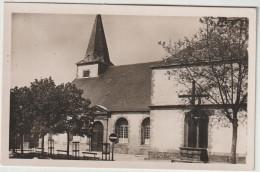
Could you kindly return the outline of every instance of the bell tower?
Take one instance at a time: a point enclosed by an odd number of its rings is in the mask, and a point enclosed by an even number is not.
[[[113,64],[110,60],[104,30],[102,22],[101,16],[102,15],[98,14],[95,19],[94,25],[92,31],[87,49],[84,59],[76,63],[77,67],[77,78],[82,78],[97,77],[101,74],[105,72],[108,66],[113,66]]]

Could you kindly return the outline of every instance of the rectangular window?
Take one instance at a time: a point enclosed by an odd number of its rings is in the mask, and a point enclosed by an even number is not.
[[[128,138],[128,127],[126,125],[124,128],[124,138]]]
[[[150,139],[150,126],[146,126],[145,129],[145,139]]]
[[[121,138],[128,138],[128,127],[126,126],[120,126],[118,129],[118,137]]]
[[[83,70],[83,77],[89,77],[90,73],[90,71],[89,70],[85,70],[84,72]]]

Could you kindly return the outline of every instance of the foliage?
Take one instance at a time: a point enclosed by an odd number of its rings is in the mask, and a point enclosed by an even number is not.
[[[76,86],[70,83],[66,83],[68,84],[62,84],[57,86],[57,90],[58,94],[59,97],[57,102],[59,107],[59,111],[55,117],[57,117],[53,120],[57,121],[54,126],[54,131],[57,133],[63,133],[69,131],[73,133],[71,134],[77,134],[81,136],[88,135],[87,131],[83,131],[81,130],[88,122],[88,117],[90,114],[90,107],[89,109],[90,102],[87,98],[87,100],[82,97],[83,91],[76,88]]]
[[[33,103],[33,113],[34,115],[32,116],[34,123],[32,130],[32,131],[35,135],[39,135],[42,137],[44,136],[51,131],[52,124],[56,121],[52,120],[55,118],[56,112],[58,108],[58,105],[56,101],[57,94],[56,93],[56,86],[54,82],[51,78],[44,78],[46,79],[37,80],[37,79],[33,82],[31,84],[31,90],[33,94],[33,99],[31,103]]]
[[[35,138],[42,137],[42,148],[44,148],[44,136],[48,133],[71,133],[75,135],[86,136],[90,136],[93,131],[93,127],[94,115],[89,107],[91,100],[87,100],[82,97],[83,91],[77,89],[75,85],[69,83],[56,86],[51,77],[32,82],[30,87],[15,88],[11,90],[10,96],[11,100],[10,107],[10,135],[24,133],[32,133]]]
[[[24,87],[20,88],[16,87],[12,89],[11,88],[10,97],[10,117],[12,121],[12,123],[10,123],[10,128],[12,129],[11,131],[18,133],[25,131],[28,126],[26,124],[25,126],[26,119],[28,120],[31,118],[28,118],[27,113],[23,113],[27,111],[29,107],[27,103],[29,98],[29,92],[27,87]],[[23,100],[28,100],[26,101]]]
[[[62,84],[58,86],[57,85],[57,89],[58,95],[59,97],[57,102],[59,107],[59,111],[56,115],[54,121],[56,121],[53,128],[53,132],[56,133],[67,133],[67,155],[69,155],[69,134],[77,135],[82,136],[90,136],[90,134],[92,130],[91,125],[90,126],[92,120],[94,120],[94,114],[90,113],[89,104],[90,106],[90,101],[85,99],[82,97],[83,91],[76,88],[76,86],[70,83],[66,83],[68,84]],[[88,126],[90,128],[85,128]]]
[[[235,159],[237,134],[238,118],[242,119],[239,121],[245,121],[247,115],[242,111],[246,111],[247,103],[247,97],[248,87],[247,83],[248,77],[248,26],[249,22],[247,18],[204,17],[199,20],[203,25],[198,34],[194,35],[191,39],[186,38],[182,41],[165,43],[166,42],[159,42],[159,44],[166,50],[168,58],[163,61],[163,65],[174,65],[179,67],[167,72],[168,76],[173,76],[180,84],[185,85],[188,89],[189,94],[191,91],[186,84],[195,81],[196,85],[196,92],[202,94],[207,94],[208,98],[202,103],[207,104],[214,104],[220,108],[221,113],[217,113],[218,118],[217,120],[222,122],[223,114],[233,126],[232,155],[232,163],[236,163]]]
[[[32,93],[28,87],[22,87],[20,88],[16,87],[10,90],[10,137],[11,139],[12,137],[14,144],[9,146],[14,148],[13,149],[16,147],[15,143],[15,139],[18,133],[22,139],[23,136],[25,132],[26,133],[30,132],[31,128],[31,126],[26,124],[32,122],[31,115],[32,117],[32,104],[31,106]],[[22,151],[23,154],[23,147],[21,147]]]

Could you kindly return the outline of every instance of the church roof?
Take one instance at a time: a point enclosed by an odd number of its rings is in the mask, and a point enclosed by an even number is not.
[[[186,47],[186,48],[182,50],[174,55],[167,58],[161,61],[155,65],[154,64],[153,68],[157,68],[170,66],[174,65],[175,66],[191,64],[195,63],[193,57],[192,58],[191,53],[193,49],[190,47]]]
[[[200,49],[201,44],[196,44],[196,46],[191,47],[189,46],[175,54],[159,62],[153,66],[151,66],[152,69],[161,68],[171,68],[176,67],[193,66],[197,66],[216,65],[225,63],[227,64],[231,62],[248,61],[248,56],[247,51],[245,56],[241,58],[232,58],[231,60],[230,56],[215,56],[211,57],[211,59],[206,58],[201,55],[203,53],[197,53],[196,55],[196,52],[203,52],[203,50],[202,48]]]
[[[110,111],[149,111],[149,106],[151,103],[151,88],[152,70],[150,67],[156,64],[158,62],[152,62],[148,63],[144,63],[127,65],[117,66],[109,66],[105,73],[97,77],[91,78],[78,78],[73,81],[77,88],[84,90],[83,97],[91,100],[91,106],[100,105],[104,106]]]
[[[83,64],[99,62],[103,63],[107,65],[113,65],[111,61],[110,61],[107,44],[106,41],[104,30],[102,22],[101,15],[96,15],[96,16],[94,24],[90,38],[88,46],[84,59],[78,62],[77,65],[81,65]]]

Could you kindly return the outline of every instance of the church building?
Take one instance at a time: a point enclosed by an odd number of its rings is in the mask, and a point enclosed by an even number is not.
[[[151,160],[159,160],[163,159],[174,160],[190,159],[204,162],[211,161],[228,162],[231,154],[232,136],[232,127],[216,125],[212,125],[212,119],[216,110],[212,105],[205,109],[194,109],[192,105],[185,104],[183,100],[184,96],[179,95],[179,88],[173,86],[177,81],[172,78],[170,80],[166,74],[169,69],[177,68],[176,66],[162,63],[164,61],[116,66],[113,62],[113,57],[110,57],[106,41],[104,29],[102,22],[101,15],[97,15],[95,19],[93,28],[85,56],[82,60],[77,63],[76,79],[72,82],[79,89],[84,90],[83,97],[91,100],[91,105],[95,110],[94,134],[92,138],[81,138],[75,135],[71,140],[80,140],[80,149],[88,149],[91,151],[101,151],[100,143],[111,143],[108,138],[109,134],[116,132],[119,138],[115,145],[115,152],[125,154],[145,155],[146,159]],[[247,126],[246,125],[239,125],[238,131],[237,152],[238,162],[245,163],[247,136]],[[64,139],[64,149],[66,145],[66,136],[62,137],[53,135],[54,142],[61,143]],[[195,83],[187,83],[191,88],[195,89]],[[195,94],[192,94],[193,102],[195,106]],[[202,99],[200,100],[202,105],[207,103]],[[54,149],[60,149],[57,145]],[[196,116],[199,113],[203,115]]]

